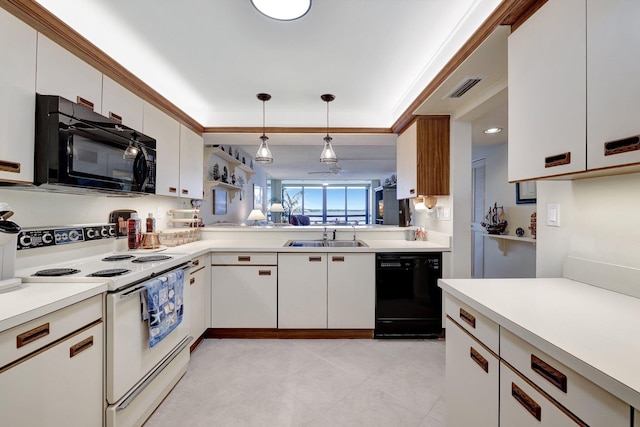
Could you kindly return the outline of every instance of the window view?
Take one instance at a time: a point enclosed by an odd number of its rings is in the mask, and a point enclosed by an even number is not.
[[[282,184],[282,201],[287,219],[292,215],[307,215],[311,224],[331,223],[336,224],[370,224],[370,210],[369,206],[370,186],[363,184],[352,185],[346,184],[338,184],[324,185],[316,184],[310,185]]]

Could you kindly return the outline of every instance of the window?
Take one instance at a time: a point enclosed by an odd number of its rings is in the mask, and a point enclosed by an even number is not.
[[[332,223],[339,224],[370,224],[370,186],[362,184],[355,185],[351,184],[311,185],[289,184],[282,183],[282,198],[285,211],[291,210],[291,214],[303,214],[309,216],[312,224]]]

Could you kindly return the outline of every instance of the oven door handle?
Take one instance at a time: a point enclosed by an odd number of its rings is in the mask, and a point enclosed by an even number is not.
[[[138,286],[133,289],[129,290],[126,290],[126,291],[119,294],[118,295],[119,300],[127,299],[133,296],[138,295],[143,292],[147,290],[145,286]],[[177,270],[171,270],[173,271],[180,270],[180,269],[185,271],[185,273],[190,269],[193,267],[190,265],[188,265],[181,268],[175,269]],[[161,277],[171,272],[172,271],[165,273],[161,276],[155,276],[157,277]],[[155,278],[152,278],[148,280],[152,280]]]
[[[124,398],[120,404],[114,410],[119,411],[126,409],[140,393],[142,393],[147,386],[163,371],[165,367],[169,365],[193,340],[193,336],[188,336],[181,341],[181,343],[136,387],[128,394]]]

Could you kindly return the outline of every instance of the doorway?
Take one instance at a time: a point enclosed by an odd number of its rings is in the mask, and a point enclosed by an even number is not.
[[[486,158],[476,160],[472,161],[472,207],[473,211],[472,216],[471,230],[472,236],[472,278],[484,278],[484,229],[481,224],[484,218],[485,192]]]

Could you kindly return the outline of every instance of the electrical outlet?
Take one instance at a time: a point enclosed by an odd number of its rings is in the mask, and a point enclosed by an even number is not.
[[[560,211],[559,204],[547,204],[547,220],[546,222],[548,226],[559,227],[560,225]]]
[[[164,212],[162,208],[161,207],[157,207],[156,212],[156,218],[160,219],[163,218],[164,218]]]
[[[443,217],[442,219],[446,221],[450,221],[451,219],[451,208],[446,207],[448,208],[443,208]]]
[[[437,221],[438,220],[443,220],[444,216],[444,208],[440,206],[439,206],[435,208]]]

